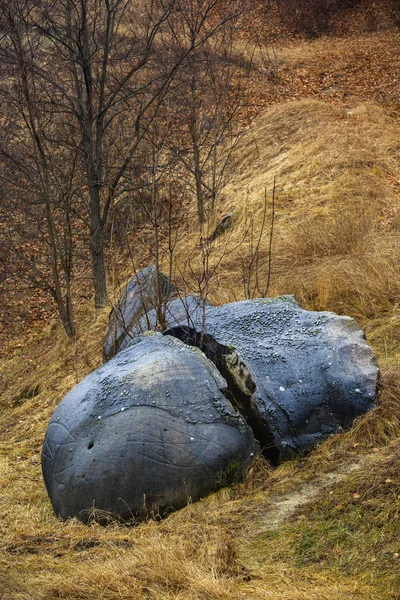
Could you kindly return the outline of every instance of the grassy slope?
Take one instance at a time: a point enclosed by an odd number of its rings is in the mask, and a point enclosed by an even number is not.
[[[219,303],[243,297],[242,274],[250,259],[252,230],[254,246],[262,219],[264,188],[271,190],[274,175],[277,181],[275,233],[270,294],[294,293],[307,308],[336,310],[356,317],[366,330],[382,367],[383,390],[378,408],[357,423],[352,432],[332,438],[307,457],[286,464],[273,472],[262,460],[254,466],[246,481],[232,490],[224,490],[171,516],[162,523],[149,522],[136,528],[84,526],[73,520],[62,524],[53,514],[40,477],[40,450],[46,424],[57,403],[70,388],[100,363],[100,350],[107,319],[107,310],[95,320],[89,306],[80,307],[80,331],[74,343],[66,340],[56,324],[32,333],[1,365],[3,388],[0,422],[0,507],[0,597],[12,600],[65,598],[74,599],[219,599],[254,598],[298,600],[346,599],[381,600],[400,598],[400,535],[399,526],[400,498],[400,340],[399,287],[400,221],[398,121],[393,110],[368,102],[360,91],[352,101],[305,98],[278,104],[256,120],[237,149],[231,179],[221,202],[221,215],[236,207],[233,229],[215,242],[209,259],[220,267],[211,283],[210,297]],[[290,498],[311,481],[317,493],[277,527],[270,527],[281,498]],[[197,236],[193,230],[178,247],[177,262],[185,280],[190,280],[187,256],[191,255],[191,268],[202,263]],[[322,43],[293,45],[282,53],[286,67],[296,73],[300,64],[316,54]],[[268,230],[261,240],[259,280],[266,281]],[[343,476],[328,483],[324,475],[340,468]],[[34,398],[22,398],[39,383],[40,391]]]

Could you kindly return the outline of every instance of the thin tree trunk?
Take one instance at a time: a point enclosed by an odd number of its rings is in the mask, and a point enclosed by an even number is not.
[[[200,225],[203,225],[205,221],[204,192],[203,191],[203,175],[201,169],[201,160],[198,136],[198,133],[195,128],[197,123],[194,123],[192,131],[192,137],[194,156],[194,161],[195,181],[196,189],[197,207],[198,217]]]
[[[100,211],[100,188],[97,186],[90,189],[90,246],[92,262],[92,269],[95,298],[95,309],[102,309],[106,304],[106,276],[104,252],[104,239]]]
[[[70,274],[66,272],[66,298],[65,302],[66,306],[67,328],[65,328],[69,336],[73,337],[76,333],[74,322],[73,309],[72,304],[71,285],[70,278]]]

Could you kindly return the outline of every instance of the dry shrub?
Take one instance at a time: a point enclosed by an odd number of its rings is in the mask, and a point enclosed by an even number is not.
[[[334,16],[333,22],[335,32],[342,34],[358,32],[375,31],[380,32],[386,29],[392,29],[400,24],[400,5],[397,0],[385,0],[380,2],[376,2],[369,0],[361,0],[356,2],[354,8],[348,7],[347,11],[341,11]]]
[[[354,32],[376,31],[394,26],[398,26],[400,17],[400,8],[397,0],[387,0],[377,3],[370,0],[275,0],[267,4],[266,10],[267,14],[272,14],[277,10],[281,23],[288,32],[308,37],[317,37],[324,34]]]
[[[290,32],[304,34],[311,37],[317,36],[327,32],[331,23],[332,18],[339,12],[344,9],[354,7],[359,5],[361,0],[278,0],[278,7],[281,19],[283,23]]]

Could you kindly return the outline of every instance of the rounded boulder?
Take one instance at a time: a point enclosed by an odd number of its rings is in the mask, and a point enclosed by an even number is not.
[[[132,345],[88,376],[65,397],[54,412],[45,435],[42,454],[43,476],[54,510],[61,518],[76,517],[85,522],[94,517],[102,521],[110,517],[126,520],[142,519],[152,515],[163,515],[226,485],[240,480],[259,448],[250,428],[225,397],[226,383],[213,364],[197,349],[186,346],[179,340],[159,334],[145,334],[134,341]]]

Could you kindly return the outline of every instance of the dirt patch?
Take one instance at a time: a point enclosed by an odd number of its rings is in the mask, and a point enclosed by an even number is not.
[[[350,474],[361,469],[365,466],[366,458],[362,460],[342,465],[337,469],[331,472],[325,474],[319,478],[302,485],[294,491],[277,496],[271,498],[272,505],[271,510],[263,521],[262,526],[262,530],[272,530],[276,529],[284,522],[295,514],[297,509],[313,501],[320,493],[324,489],[336,484],[344,479]]]

